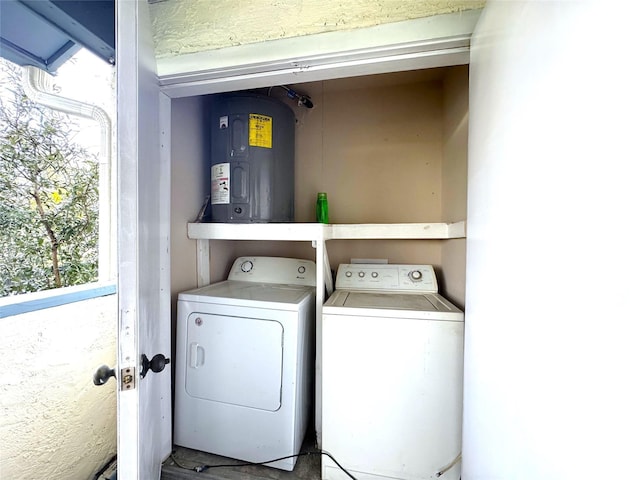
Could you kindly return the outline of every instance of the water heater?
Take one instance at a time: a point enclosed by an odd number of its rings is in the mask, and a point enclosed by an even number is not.
[[[292,222],[294,213],[294,179],[295,119],[292,110],[282,102],[269,96],[253,93],[216,94],[212,97],[211,160],[211,193],[212,221],[217,222],[235,222],[239,223],[262,222]]]

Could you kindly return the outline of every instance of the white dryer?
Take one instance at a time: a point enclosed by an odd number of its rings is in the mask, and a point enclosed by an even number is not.
[[[341,465],[359,479],[386,479],[419,480],[431,478],[459,480],[462,419],[463,328],[463,313],[438,293],[434,269],[428,265],[372,265],[351,264],[338,266],[336,290],[323,307],[322,330],[322,393],[323,449],[331,453]],[[322,478],[326,480],[343,480],[345,476],[332,461],[322,456]]]
[[[250,462],[262,462],[299,453],[308,423],[311,396],[315,322],[315,263],[307,260],[267,257],[239,257],[233,265],[227,281],[178,294],[174,442],[178,445]],[[284,470],[294,470],[296,457],[269,464]]]

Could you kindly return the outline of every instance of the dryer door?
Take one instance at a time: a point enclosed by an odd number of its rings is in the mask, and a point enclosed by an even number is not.
[[[188,395],[201,399],[271,411],[279,410],[281,403],[282,370],[283,356],[283,326],[277,321],[252,318],[234,317],[201,313],[191,313],[187,322],[187,350],[186,391]]]

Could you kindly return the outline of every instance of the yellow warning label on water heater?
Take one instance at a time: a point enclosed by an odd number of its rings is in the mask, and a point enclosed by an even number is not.
[[[272,148],[272,117],[258,114],[249,114],[249,146],[268,148]]]

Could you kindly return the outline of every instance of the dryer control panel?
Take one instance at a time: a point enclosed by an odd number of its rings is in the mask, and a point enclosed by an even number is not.
[[[434,268],[430,265],[400,265],[378,264],[339,264],[336,280],[336,290],[381,291],[424,293],[438,293],[438,288]]]
[[[316,270],[314,261],[307,260],[277,257],[246,256],[235,259],[227,280],[280,284],[316,286]]]

